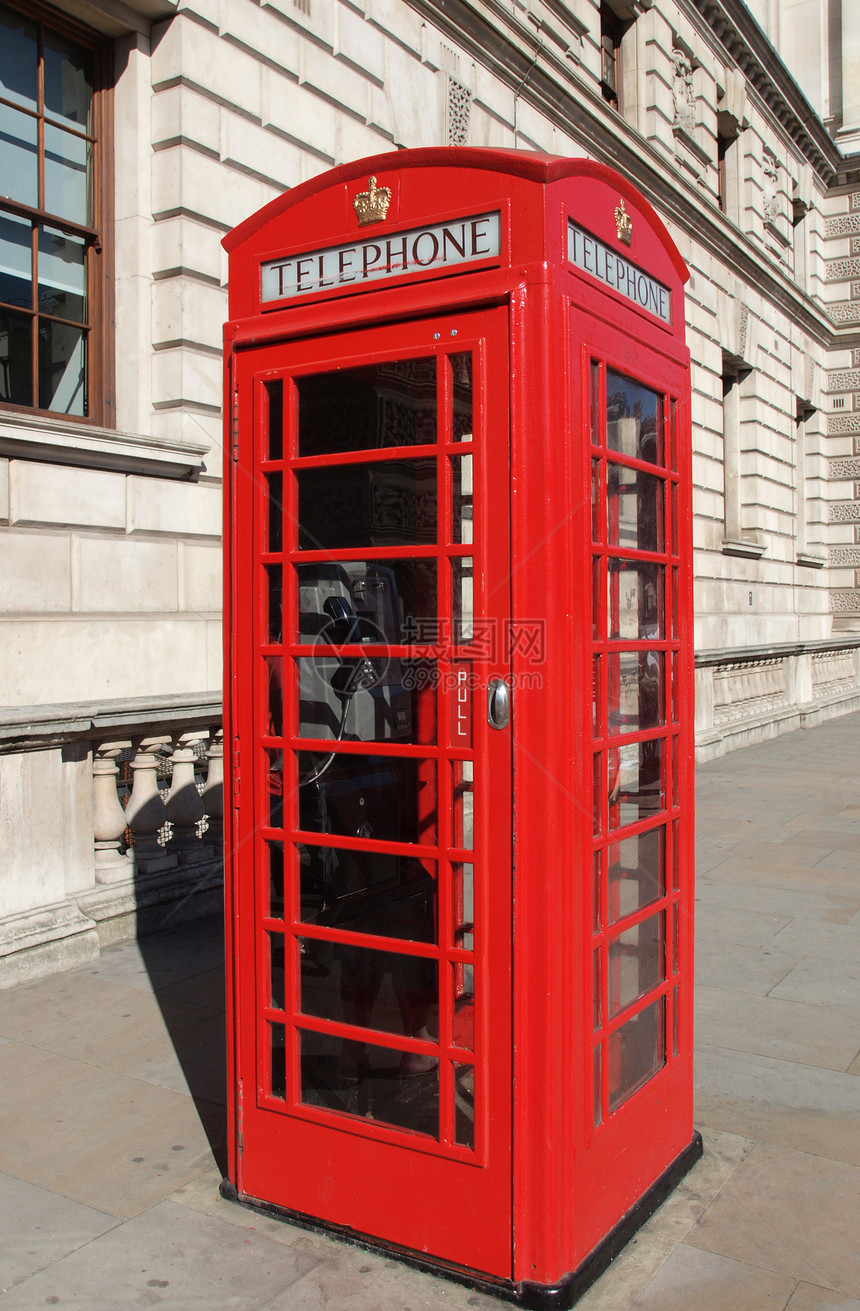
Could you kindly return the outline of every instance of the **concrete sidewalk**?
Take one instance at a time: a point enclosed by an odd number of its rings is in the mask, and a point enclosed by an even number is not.
[[[698,775],[698,935],[697,1124],[705,1137],[705,1157],[578,1305],[582,1311],[860,1311],[860,715],[852,715],[704,765]],[[151,1307],[288,1311],[419,1311],[432,1308],[499,1308],[504,1304],[336,1241],[257,1216],[217,1195],[224,1162],[223,982],[219,925],[209,921],[110,949],[96,965],[0,994],[0,1291],[0,1311],[34,1311],[49,1306],[128,1311]]]

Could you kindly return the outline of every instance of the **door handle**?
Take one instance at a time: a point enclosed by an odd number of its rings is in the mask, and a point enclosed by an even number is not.
[[[510,724],[511,702],[511,695],[509,685],[502,679],[492,679],[488,686],[488,721],[491,727],[500,730],[505,728]]]

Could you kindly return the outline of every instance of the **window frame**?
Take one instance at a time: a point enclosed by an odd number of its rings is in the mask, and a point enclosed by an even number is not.
[[[623,59],[622,48],[624,35],[630,24],[621,19],[605,1],[600,5],[600,51],[601,57],[600,80],[601,93],[605,102],[619,115],[623,115]],[[614,84],[607,81],[605,74],[608,63],[611,63]]]
[[[3,8],[38,26],[38,102],[36,111],[23,110],[37,122],[38,164],[41,193],[44,173],[45,145],[44,125],[56,118],[45,108],[43,62],[44,38],[46,30],[88,51],[92,61],[93,88],[92,121],[86,132],[76,134],[91,143],[92,154],[88,182],[92,195],[90,222],[83,224],[6,196],[0,196],[0,213],[32,222],[34,248],[38,245],[39,228],[51,228],[85,240],[86,246],[86,413],[72,414],[40,406],[39,321],[43,317],[55,322],[70,322],[61,316],[40,314],[36,286],[29,309],[2,303],[14,312],[26,314],[34,321],[31,372],[32,405],[0,398],[0,418],[5,414],[37,417],[87,427],[115,427],[115,399],[113,381],[114,344],[113,247],[113,130],[112,99],[113,45],[109,38],[72,17],[38,1],[2,0]],[[0,95],[0,103],[18,110],[22,109],[12,101]],[[31,267],[31,285],[38,271]]]

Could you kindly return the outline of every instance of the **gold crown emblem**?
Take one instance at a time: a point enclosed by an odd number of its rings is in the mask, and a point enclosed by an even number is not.
[[[617,238],[625,245],[630,246],[632,241],[632,234],[633,226],[632,219],[627,212],[625,206],[625,201],[621,197],[619,205],[614,212],[615,217]]]
[[[378,188],[376,184],[376,177],[370,176],[367,191],[357,194],[353,203],[358,219],[359,225],[363,226],[371,223],[383,221],[386,217],[391,199],[391,190],[387,187]]]

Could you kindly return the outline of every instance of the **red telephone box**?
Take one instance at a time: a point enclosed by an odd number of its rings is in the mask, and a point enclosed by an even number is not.
[[[227,1195],[361,1239],[532,1307],[570,1305],[701,1153],[692,1125],[692,657],[689,356],[684,343],[684,264],[659,218],[627,180],[596,163],[495,150],[433,149],[393,153],[337,168],[281,196],[229,235],[231,320],[226,328],[227,692],[231,753],[227,888],[231,1149]]]

